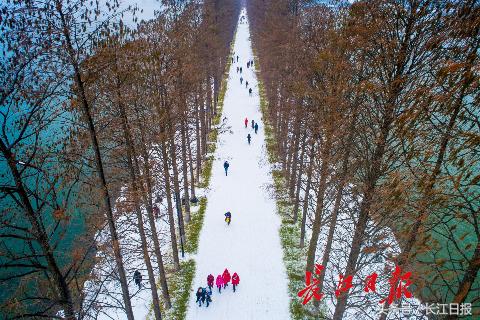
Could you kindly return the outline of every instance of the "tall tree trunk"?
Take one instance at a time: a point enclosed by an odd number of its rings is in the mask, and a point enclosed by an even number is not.
[[[180,267],[179,262],[177,239],[175,231],[174,215],[173,210],[170,177],[168,160],[168,156],[167,154],[165,141],[162,136],[160,145],[162,156],[162,162],[164,174],[165,182],[165,187],[167,202],[167,206],[171,239],[172,250],[174,265],[174,270],[179,270]]]
[[[188,153],[188,157],[190,176],[190,196],[193,200],[196,197],[195,192],[195,181],[194,169],[192,153],[191,146],[190,135],[188,131],[188,127],[187,126],[186,139]]]
[[[393,120],[393,111],[394,109],[393,102],[391,102],[388,109],[383,122],[380,136],[376,144],[374,153],[372,157],[371,166],[367,175],[366,186],[362,201],[360,208],[359,217],[355,227],[354,235],[352,241],[352,245],[347,262],[344,276],[353,275],[360,252],[361,246],[363,242],[363,238],[369,218],[369,214],[372,203],[372,199],[376,188],[376,184],[381,174],[381,167],[386,145],[387,138],[390,131]],[[338,301],[335,310],[333,318],[335,320],[341,320],[345,311],[348,299],[348,293],[343,293],[338,297]],[[396,87],[394,97],[398,96],[399,91],[399,87]],[[395,99],[391,99],[390,101],[395,101]]]
[[[305,132],[303,136],[300,160],[300,165],[294,189],[296,186],[294,204],[293,215],[293,219],[294,223],[296,223],[298,219],[299,201],[300,194],[302,182],[302,177],[304,166],[304,160],[306,145],[306,141],[307,133]]]
[[[322,267],[323,265],[326,271],[330,254],[330,253],[333,242],[333,238],[341,205],[341,202],[346,181],[347,171],[348,173],[348,167],[350,152],[350,147],[349,145],[343,159],[341,171],[339,175],[337,193],[335,198],[334,207],[332,212],[329,230],[325,247],[322,260]],[[324,282],[325,272],[322,272],[319,277],[319,284],[320,292],[322,291]]]
[[[182,160],[183,182],[184,191],[185,207],[185,221],[189,224],[191,218],[190,215],[190,197],[189,193],[188,172],[187,152],[186,129],[186,121],[183,121],[183,125],[181,127],[181,146]],[[193,184],[193,179],[191,183]]]
[[[293,136],[294,143],[292,155],[292,164],[289,171],[287,173],[287,184],[289,197],[292,201],[294,199],[295,191],[295,186],[296,182],[298,157],[299,146],[301,138],[300,128],[301,124],[298,117],[296,117],[294,132],[294,138]],[[304,149],[302,145],[302,153]]]
[[[197,184],[200,180],[200,176],[202,163],[202,159],[203,155],[202,148],[203,135],[201,132],[200,128],[200,124],[201,120],[203,123],[203,116],[201,112],[199,112],[199,109],[202,108],[198,101],[198,98],[196,94],[195,97],[195,120],[196,142],[196,178]]]
[[[95,157],[96,169],[100,182],[104,205],[106,210],[106,213],[116,265],[122,290],[122,295],[126,313],[128,320],[134,319],[125,271],[123,263],[123,258],[120,249],[119,240],[116,227],[114,220],[113,209],[106,180],[105,173],[103,166],[103,162],[97,137],[96,131],[91,113],[90,106],[87,99],[83,81],[81,76],[80,67],[76,57],[66,20],[64,14],[61,1],[56,0],[56,9],[61,19],[64,37],[71,65],[74,70],[74,80],[84,116],[90,136],[91,142]]]
[[[143,255],[144,260],[147,270],[152,296],[152,301],[155,317],[157,320],[161,320],[161,316],[160,305],[156,283],[152,265],[148,250],[148,246],[144,228],[143,218],[139,202],[139,191],[135,169],[133,163],[133,159],[135,156],[133,142],[131,138],[130,130],[124,105],[121,103],[122,99],[120,93],[119,80],[117,77],[117,90],[118,106],[122,120],[123,133],[126,145],[127,160],[133,196],[134,207],[137,218],[137,225],[140,236]]]
[[[304,198],[303,200],[302,217],[301,229],[300,240],[300,247],[303,248],[305,243],[306,225],[307,216],[311,185],[312,175],[314,166],[315,150],[315,142],[312,136],[312,140],[310,148],[309,165],[307,172],[307,179]]]
[[[312,233],[307,254],[307,265],[306,270],[312,272],[313,272],[318,239],[321,227],[323,216],[324,202],[324,198],[326,190],[330,156],[330,149],[332,137],[327,133],[325,144],[322,149],[321,156],[321,162],[320,179],[318,187],[316,205],[314,220],[312,227]]]
[[[140,149],[143,160],[144,178],[147,189],[146,193],[142,183],[139,184],[141,193],[145,202],[148,218],[153,240],[155,253],[160,276],[160,281],[162,289],[162,293],[167,310],[171,308],[171,303],[166,276],[162,254],[153,212],[153,202],[152,195],[153,197],[152,177],[151,175],[148,151],[146,148],[146,143],[145,134],[138,110],[136,103],[134,107],[136,113],[139,131],[140,131],[141,143]],[[140,175],[140,170],[137,158],[135,157],[135,162],[136,170]]]
[[[173,177],[174,193],[179,196],[175,198],[177,203],[178,201],[179,208],[182,208],[182,198],[180,192],[179,175],[177,163],[176,159],[177,159],[176,147],[174,139],[174,132],[172,127],[172,131],[170,134],[170,149]],[[180,236],[184,244],[186,240],[185,233],[183,212],[178,213],[178,220]]]

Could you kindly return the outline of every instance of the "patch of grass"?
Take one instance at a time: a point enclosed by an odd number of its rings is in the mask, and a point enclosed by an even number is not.
[[[200,232],[203,225],[203,221],[206,209],[207,202],[207,198],[201,198],[199,202],[200,207],[196,213],[192,215],[191,221],[186,225],[185,230],[188,236],[188,240],[185,246],[185,251],[191,254],[195,254],[197,252]]]
[[[188,304],[188,300],[190,296],[190,290],[193,280],[195,273],[196,266],[194,261],[195,260],[191,259],[186,261],[182,261],[180,264],[181,269],[177,272],[172,274],[167,280],[169,285],[169,290],[170,294],[173,299],[172,308],[164,312],[165,319],[183,319],[186,317],[186,313]]]
[[[279,232],[283,251],[283,259],[286,269],[289,281],[288,285],[290,301],[290,310],[292,319],[298,320],[313,319],[323,319],[325,314],[322,308],[318,311],[314,309],[312,302],[306,306],[302,305],[301,300],[296,294],[305,287],[304,280],[306,265],[306,246],[300,249],[301,220],[295,223],[289,218],[293,208],[286,199],[286,183],[282,171],[273,169],[271,173],[272,175],[275,193],[277,213],[279,214],[282,220]],[[260,76],[260,65],[256,54],[254,54],[255,64],[257,75],[260,99],[260,107],[262,114],[262,118],[264,125],[267,156],[270,163],[274,164],[278,162],[278,155],[276,149],[274,131],[268,120],[268,104],[265,93],[265,88]]]

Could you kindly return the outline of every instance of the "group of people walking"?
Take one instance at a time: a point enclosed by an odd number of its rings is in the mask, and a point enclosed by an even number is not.
[[[237,75],[239,72],[240,76],[240,84],[243,85],[244,78],[243,78],[242,74],[243,70],[242,66],[238,66],[236,67]],[[248,87],[249,85],[248,81],[245,81],[245,88],[248,88],[249,95],[251,96],[253,92],[252,88],[250,86],[250,88]],[[234,52],[234,56],[231,57],[232,64],[233,63],[237,62],[239,61],[239,57],[237,54],[236,57]],[[247,68],[249,68],[254,65],[254,61],[253,60],[249,60],[247,63]]]
[[[222,274],[217,276],[215,281],[215,277],[210,273],[207,277],[207,287],[200,287],[197,289],[196,296],[197,300],[196,301],[199,305],[200,308],[202,304],[206,304],[207,308],[212,301],[211,295],[213,294],[212,289],[214,285],[214,281],[220,295],[222,288],[225,290],[229,283],[232,282],[233,292],[236,292],[236,287],[239,285],[240,279],[239,275],[236,272],[231,276],[227,268],[226,268]]]
[[[252,118],[251,123],[251,128],[254,129],[255,134],[257,134],[259,127],[257,122],[255,122]],[[248,128],[248,124],[249,122],[247,116],[244,121],[245,127],[246,128]],[[251,138],[250,132],[249,134],[248,132],[247,139],[249,145],[250,145],[252,136]]]

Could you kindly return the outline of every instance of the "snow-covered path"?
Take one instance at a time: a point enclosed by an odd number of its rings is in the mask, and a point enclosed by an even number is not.
[[[282,258],[282,251],[278,232],[280,225],[280,218],[276,215],[274,199],[270,198],[265,187],[271,183],[270,171],[266,160],[264,134],[259,107],[260,102],[256,77],[254,71],[246,66],[247,61],[253,59],[248,24],[242,23],[238,25],[234,50],[240,61],[231,65],[222,118],[227,117],[222,126],[230,126],[231,130],[220,134],[213,167],[207,208],[203,227],[201,232],[198,253],[195,258],[197,266],[189,303],[187,319],[277,319],[290,319],[287,286],[287,277]],[[195,304],[195,290],[200,286],[206,287],[206,278],[211,272],[215,277],[222,272],[227,267],[232,275],[236,271],[240,277],[240,283],[237,292],[233,293],[231,284],[220,294],[215,289],[212,297],[213,303],[207,308]],[[232,221],[229,227],[224,221],[224,214],[227,210],[232,213]],[[259,131],[256,135],[250,124],[252,119],[259,122]],[[231,165],[227,177],[224,172],[223,163],[227,159]],[[253,95],[249,96],[245,81],[253,88]],[[249,132],[252,137],[252,144],[248,145],[246,137]],[[243,125],[246,116],[249,121],[248,129]],[[243,69],[242,75],[236,72],[237,65]],[[245,79],[240,86],[240,75]]]

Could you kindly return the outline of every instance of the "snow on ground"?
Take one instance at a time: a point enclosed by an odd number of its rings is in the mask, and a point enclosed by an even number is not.
[[[222,119],[226,117],[225,123],[231,127],[231,131],[220,135],[212,171],[210,189],[204,223],[200,237],[198,253],[195,258],[197,266],[189,303],[187,319],[278,319],[289,319],[289,299],[287,289],[287,277],[282,258],[282,251],[279,235],[280,219],[276,212],[275,200],[270,198],[265,187],[272,184],[269,168],[261,165],[266,159],[263,125],[260,111],[257,81],[254,71],[246,66],[247,61],[253,59],[248,24],[238,24],[234,52],[240,59],[230,67],[228,86],[225,98]],[[206,287],[206,278],[211,272],[215,277],[222,272],[227,267],[232,275],[236,271],[240,277],[240,284],[236,293],[233,293],[231,283],[220,295],[216,289],[212,297],[213,303],[207,308],[203,306],[199,308],[195,301],[195,291],[200,286]],[[246,129],[244,123],[245,117],[259,122],[259,131],[256,135],[250,124]],[[232,223],[227,227],[223,214],[228,211],[232,212]],[[224,172],[223,163],[227,159],[231,165],[227,177]],[[249,96],[245,81],[253,88],[253,95]],[[252,144],[248,145],[246,137],[249,132],[252,137]],[[244,69],[242,75],[236,72],[237,65]],[[243,85],[239,84],[241,75],[244,79]]]

